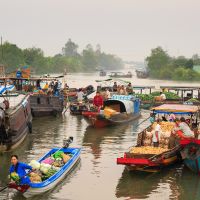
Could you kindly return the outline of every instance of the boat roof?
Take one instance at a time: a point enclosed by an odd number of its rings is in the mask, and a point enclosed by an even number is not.
[[[199,107],[194,105],[190,105],[174,104],[163,104],[163,105],[156,107],[152,108],[151,110],[152,110],[156,113],[167,113],[184,114],[190,114],[195,113],[199,111]]]

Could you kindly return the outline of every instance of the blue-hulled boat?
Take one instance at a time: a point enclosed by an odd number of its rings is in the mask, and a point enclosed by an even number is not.
[[[62,151],[67,154],[70,154],[71,156],[70,160],[67,161],[64,166],[63,165],[59,171],[58,171],[53,175],[49,178],[42,182],[38,183],[31,183],[28,185],[19,185],[13,184],[13,183],[8,186],[11,188],[13,188],[21,192],[27,198],[46,192],[54,188],[58,183],[62,181],[79,159],[80,158],[81,148],[60,148],[62,149],[56,148],[51,149],[48,153],[38,160],[38,162],[42,162],[42,161],[50,156],[59,150],[60,151]]]
[[[192,171],[200,175],[200,140],[198,139],[184,139],[186,140],[181,140],[180,143],[182,147],[181,154],[183,161],[184,159],[184,164]]]

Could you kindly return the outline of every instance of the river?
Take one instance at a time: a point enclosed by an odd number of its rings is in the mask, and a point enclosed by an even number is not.
[[[10,163],[10,155],[14,153],[19,155],[21,161],[26,162],[39,158],[45,153],[53,147],[61,147],[64,138],[70,136],[74,136],[74,143],[70,146],[77,146],[82,148],[81,160],[67,178],[53,190],[40,196],[29,198],[35,200],[92,200],[139,199],[186,200],[195,200],[200,199],[200,181],[199,177],[189,171],[181,164],[171,167],[160,172],[151,174],[135,173],[130,173],[121,165],[116,165],[116,158],[123,155],[128,148],[136,143],[137,133],[149,125],[148,121],[142,124],[138,128],[137,124],[149,116],[149,111],[142,111],[142,117],[138,120],[128,124],[116,127],[112,127],[101,129],[96,129],[89,127],[84,119],[80,116],[73,116],[68,113],[64,116],[58,117],[46,117],[33,120],[33,133],[28,136],[23,143],[13,152],[8,152],[0,155],[0,183],[3,187],[7,182],[8,170]],[[97,74],[71,74],[65,78],[70,87],[83,87],[89,84],[94,84],[94,80],[99,78]],[[23,196],[12,190],[8,189],[0,194],[0,199],[25,200]],[[134,77],[132,80],[133,85],[154,85],[159,86],[161,82],[153,80],[139,80]],[[162,85],[189,85],[188,83],[182,83],[166,81],[162,81]],[[197,86],[199,83],[192,83],[191,85]]]

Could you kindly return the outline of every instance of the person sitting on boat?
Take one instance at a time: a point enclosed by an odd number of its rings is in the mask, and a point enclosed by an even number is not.
[[[156,123],[157,122],[156,128],[155,126],[155,131],[153,133],[153,137],[152,142],[153,140],[153,146],[155,147],[159,147],[159,143],[160,137],[161,128],[160,123],[161,123],[160,119],[157,119]]]
[[[175,113],[171,113],[169,116],[169,120],[170,122],[174,122],[176,118],[177,117],[173,114]]]
[[[97,91],[95,96],[93,100],[93,105],[98,108],[99,111],[103,106],[103,97],[101,96],[99,91]]]
[[[128,95],[129,95],[133,94],[133,89],[131,83],[129,83],[126,88],[126,91]]]
[[[155,114],[151,113],[150,115],[150,119],[149,119],[152,125],[155,121]]]
[[[79,88],[78,92],[77,93],[77,100],[78,102],[82,102],[84,98],[84,94],[82,90],[82,88]]]
[[[117,87],[118,87],[116,82],[114,82],[113,88],[113,92],[117,92]]]
[[[106,88],[105,94],[105,98],[106,100],[110,98],[111,98],[111,96],[110,92],[108,88]]]
[[[162,92],[160,92],[160,97],[163,99],[161,100],[166,100],[166,95]]]
[[[194,138],[194,133],[190,128],[186,122],[185,118],[183,116],[182,118],[181,116],[180,121],[177,119],[175,120],[176,126],[174,129],[174,130],[179,137],[184,138],[182,137],[189,138]]]
[[[32,167],[29,165],[25,163],[19,162],[18,160],[18,156],[16,155],[12,155],[11,158],[11,164],[12,164],[10,168],[10,175],[12,179],[12,173],[14,173],[14,172],[18,175],[20,183],[19,181],[19,183],[23,185],[25,184],[29,184],[30,182],[30,180],[28,176],[25,175],[27,174],[26,170],[32,170]]]
[[[119,92],[120,95],[126,95],[127,94],[125,89],[124,85],[122,85]]]

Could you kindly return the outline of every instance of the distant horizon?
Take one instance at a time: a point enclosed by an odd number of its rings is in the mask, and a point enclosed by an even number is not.
[[[100,44],[102,48],[105,52],[114,54],[126,61],[143,61],[150,53],[153,48],[160,46],[171,55],[176,57],[182,55],[189,58],[195,53],[200,54],[200,28],[197,21],[200,17],[200,1],[196,0],[170,0],[166,1],[154,0],[149,1],[143,0],[118,0],[87,0],[81,1],[77,0],[73,1],[67,0],[28,0],[20,0],[16,1],[10,0],[0,0],[1,5],[0,22],[1,29],[0,34],[6,41],[17,44],[21,49],[33,47],[40,48],[44,51],[45,56],[51,56],[61,52],[61,49],[70,37],[82,50],[89,42],[93,45]]]

